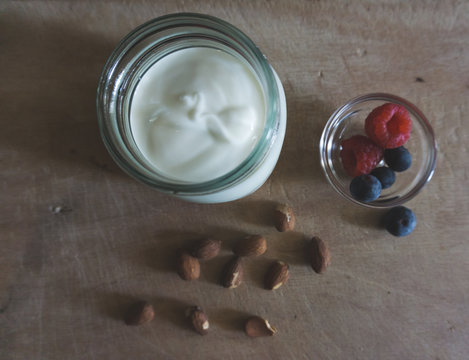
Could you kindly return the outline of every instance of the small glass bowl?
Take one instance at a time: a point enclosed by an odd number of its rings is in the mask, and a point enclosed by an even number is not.
[[[432,127],[424,115],[416,106],[404,99],[393,95],[381,93],[374,93],[357,97],[347,102],[336,110],[329,119],[324,128],[319,145],[321,164],[327,179],[335,190],[345,198],[357,204],[371,208],[387,208],[403,204],[414,197],[425,185],[431,178],[434,172],[436,161],[437,147]],[[383,190],[380,197],[375,201],[366,203],[357,200],[352,197],[349,190],[349,186],[352,179],[344,170],[340,157],[341,141],[357,134],[366,135],[364,128],[366,118],[371,111],[384,103],[394,103],[404,106],[408,111],[412,120],[412,129],[410,138],[404,146],[408,149],[412,156],[412,166],[404,172],[396,172],[396,181],[391,187]],[[378,166],[385,165],[383,160]]]

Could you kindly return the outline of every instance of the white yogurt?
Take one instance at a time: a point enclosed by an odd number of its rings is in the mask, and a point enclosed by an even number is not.
[[[145,73],[135,89],[131,103],[130,116],[131,129],[136,145],[147,160],[159,173],[170,179],[193,183],[208,181],[223,175],[237,167],[251,152],[262,135],[265,123],[266,106],[263,92],[257,78],[248,66],[235,57],[219,50],[200,47],[179,50],[166,56],[157,62]]]

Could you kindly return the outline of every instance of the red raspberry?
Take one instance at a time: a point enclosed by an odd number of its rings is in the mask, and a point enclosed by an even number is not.
[[[377,165],[383,157],[383,150],[375,144],[368,138],[362,135],[355,135],[348,139],[342,140],[341,144],[342,148],[340,155],[343,166],[348,175],[354,177],[365,174],[369,174]]]
[[[378,145],[386,149],[400,147],[406,143],[410,136],[412,124],[409,114],[405,107],[397,104],[387,103],[374,109],[368,116],[365,121],[365,129],[367,136]]]

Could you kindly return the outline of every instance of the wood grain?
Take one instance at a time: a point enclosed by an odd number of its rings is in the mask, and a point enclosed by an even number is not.
[[[465,359],[469,351],[469,241],[469,160],[469,2],[282,1],[161,1],[83,1],[79,2],[9,1],[0,2],[0,166],[0,238],[4,249],[0,253],[0,359],[388,359]],[[112,161],[100,139],[95,112],[96,84],[104,62],[121,37],[148,19],[177,11],[194,11],[219,16],[243,30],[257,43],[277,71],[285,87],[288,105],[288,127],[283,151],[274,173],[262,188],[244,200],[218,205],[190,204],[162,195],[130,179]],[[321,172],[317,147],[322,128],[335,107],[356,95],[378,91],[398,94],[414,103],[431,119],[439,146],[437,170],[431,183],[409,204],[419,219],[417,230],[409,238],[392,238],[379,227],[380,212],[358,208],[335,195]],[[235,241],[246,234],[265,234],[269,248],[263,257],[247,261],[243,285],[229,291],[219,285],[219,275]],[[202,263],[200,281],[185,283],[176,275],[173,259],[177,249],[204,235],[224,241],[220,257]],[[304,239],[319,235],[331,248],[332,264],[323,275],[315,274],[304,257]],[[127,306],[140,298],[153,303],[156,314],[153,322],[137,328],[124,325],[122,318]],[[290,281],[273,293],[263,289],[262,280],[272,259],[280,258],[290,264]],[[269,215],[277,202],[293,204],[297,224],[294,232],[277,233]],[[266,318],[279,330],[274,337],[251,340],[242,332],[243,321],[253,314]],[[191,329],[184,315],[185,307],[196,304],[204,308],[211,322],[210,333],[203,338]]]

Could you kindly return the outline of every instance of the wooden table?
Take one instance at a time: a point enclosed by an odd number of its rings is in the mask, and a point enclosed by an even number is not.
[[[0,2],[0,165],[1,212],[0,217],[0,359],[467,359],[469,355],[469,188],[469,2],[425,2],[253,1],[162,1]],[[268,57],[284,84],[288,105],[288,127],[283,151],[274,173],[261,189],[243,200],[221,205],[194,205],[161,194],[129,178],[112,162],[99,136],[95,107],[96,84],[105,60],[121,38],[136,26],[156,16],[179,11],[203,12],[225,19],[247,33]],[[437,169],[432,181],[409,205],[419,217],[415,233],[405,238],[394,238],[378,227],[381,212],[358,207],[339,197],[326,181],[319,164],[318,143],[322,128],[335,107],[357,95],[377,91],[398,94],[416,104],[431,120],[439,145]],[[227,290],[218,285],[219,274],[234,242],[246,233],[263,233],[268,239],[269,248],[264,257],[247,262],[245,283],[236,290]],[[224,241],[222,255],[202,264],[201,280],[184,283],[174,271],[173,251],[200,235],[212,235]],[[332,266],[322,275],[315,274],[304,261],[303,244],[312,235],[323,237],[332,251]],[[274,293],[262,288],[263,273],[272,258],[281,258],[291,264],[291,280]],[[156,307],[155,321],[140,327],[125,326],[121,318],[130,302],[144,297]],[[298,214],[295,232],[279,234],[272,226],[270,211],[276,202],[289,202]],[[242,331],[242,323],[250,313],[266,317],[278,328],[278,334],[270,338],[249,339]],[[202,338],[187,325],[183,310],[194,303],[204,307],[211,321],[210,335]]]

